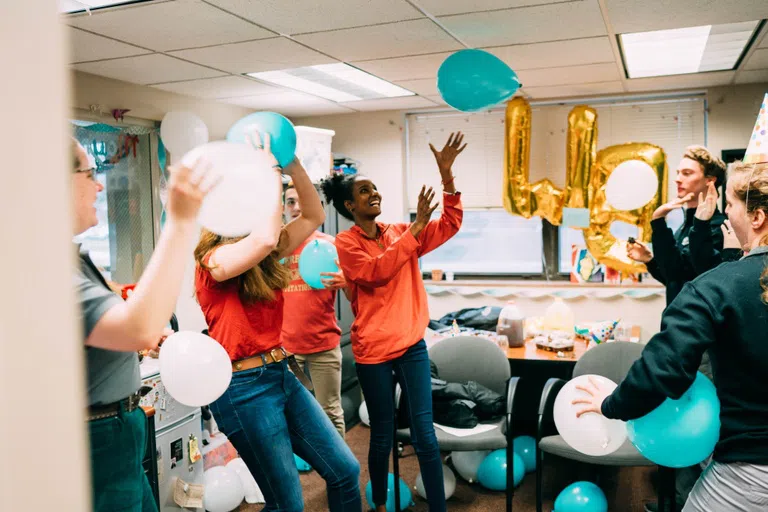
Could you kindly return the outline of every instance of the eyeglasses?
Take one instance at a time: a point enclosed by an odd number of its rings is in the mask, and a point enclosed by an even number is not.
[[[96,176],[98,174],[100,174],[98,168],[94,167],[86,169],[77,169],[73,170],[73,174],[77,174],[86,173],[88,174],[88,178],[94,181],[97,181]]]

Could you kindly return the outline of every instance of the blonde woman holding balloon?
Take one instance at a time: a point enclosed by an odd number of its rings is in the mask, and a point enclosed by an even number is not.
[[[88,380],[88,406],[86,417],[89,432],[93,511],[101,512],[125,511],[136,512],[155,512],[157,508],[142,465],[146,432],[146,418],[139,404],[140,373],[137,351],[156,348],[173,313],[182,283],[185,265],[196,229],[196,220],[204,195],[216,185],[216,178],[205,163],[199,161],[192,169],[181,166],[172,169],[168,189],[168,219],[149,262],[132,295],[126,301],[114,293],[87,253],[79,249],[79,264],[73,276],[83,328]],[[72,139],[72,184],[75,236],[98,224],[94,203],[103,186],[95,177],[96,168],[83,147]]]
[[[290,175],[302,206],[301,214],[283,227],[279,186],[274,191],[275,207],[269,219],[253,219],[254,224],[267,224],[267,231],[255,230],[245,237],[225,238],[204,229],[195,252],[197,265],[195,281],[196,294],[208,324],[210,336],[226,349],[232,362],[232,380],[225,394],[211,404],[210,408],[221,431],[226,434],[255,478],[266,499],[265,511],[298,511],[303,509],[301,485],[293,456],[294,452],[309,463],[326,480],[329,511],[360,511],[359,464],[320,406],[299,379],[311,386],[291,355],[280,344],[283,319],[284,289],[290,281],[290,272],[279,260],[289,255],[325,221],[324,210],[313,184],[301,164],[296,159],[281,170],[270,150],[270,138],[265,135],[263,147],[257,134],[254,138],[256,150],[268,158],[275,171]]]

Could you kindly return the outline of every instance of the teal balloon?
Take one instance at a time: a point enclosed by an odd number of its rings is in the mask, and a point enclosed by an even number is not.
[[[294,454],[294,458],[297,469],[301,472],[307,472],[312,470],[311,466],[305,461],[301,458],[298,455]]]
[[[299,273],[302,278],[311,288],[318,289],[324,289],[322,279],[327,279],[328,277],[321,276],[321,273],[334,272],[338,272],[339,269],[335,262],[338,258],[337,252],[335,246],[330,242],[323,240],[313,240],[306,245],[299,255],[298,266]]]
[[[492,452],[482,461],[478,469],[477,476],[478,482],[485,487],[492,490],[501,491],[506,490],[507,458],[505,449],[500,449]],[[515,487],[521,482],[525,473],[525,466],[521,457],[517,453],[513,453],[513,483]]]
[[[483,50],[468,49],[459,51],[447,57],[438,70],[437,79],[437,87],[442,97],[449,105],[458,110],[468,112],[473,112],[487,108],[505,101],[512,97],[521,85],[516,73],[497,57]]]
[[[281,115],[273,112],[259,112],[248,115],[236,122],[229,130],[226,137],[227,141],[234,143],[250,143],[249,134],[255,130],[261,134],[268,133],[270,136],[271,150],[280,166],[285,167],[294,159],[296,148],[296,133],[293,125],[288,119]]]
[[[629,439],[641,454],[651,461],[661,466],[680,468],[695,465],[706,459],[713,451],[720,435],[720,405],[715,388],[711,381],[698,371],[694,382],[680,399],[674,400],[668,398],[652,412],[640,418],[627,422],[627,431]]]
[[[400,509],[404,510],[414,505],[411,492],[409,488],[402,479],[399,479],[400,495]],[[386,506],[387,512],[395,512],[395,499],[394,476],[392,473],[388,473],[388,480],[387,497]],[[373,501],[372,492],[372,485],[370,480],[366,486],[366,498],[370,507],[374,509],[377,508]]]
[[[602,490],[596,485],[590,482],[580,481],[567,486],[558,496],[555,501],[553,512],[608,512],[608,505],[606,497]]]
[[[535,471],[536,467],[536,442],[534,438],[530,436],[517,436],[513,442],[513,449],[516,454],[519,455],[523,462],[524,462],[525,472],[528,473]]]

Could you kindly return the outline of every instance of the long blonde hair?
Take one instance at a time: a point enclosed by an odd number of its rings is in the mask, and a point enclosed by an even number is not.
[[[763,210],[768,217],[768,163],[748,164],[739,161],[733,163],[728,173],[728,180],[731,184],[732,189],[737,198],[745,203],[745,208],[747,215],[753,214],[758,210]],[[760,279],[763,292],[761,297],[764,302],[768,303],[768,266],[762,272]],[[768,246],[768,233],[759,240],[759,246]]]
[[[291,273],[287,266],[280,263],[279,255],[288,242],[287,234],[283,229],[277,248],[255,266],[235,278],[238,282],[239,297],[243,303],[250,304],[261,301],[269,301],[275,299],[275,290],[282,289],[288,286],[291,280]],[[231,244],[243,239],[244,237],[229,238],[218,235],[207,230],[203,229],[198,243],[194,252],[195,261],[202,268],[208,271],[212,269],[204,260],[211,252],[222,245]]]

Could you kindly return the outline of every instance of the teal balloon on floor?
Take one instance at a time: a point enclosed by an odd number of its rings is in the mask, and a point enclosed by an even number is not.
[[[442,97],[449,105],[458,110],[468,112],[473,112],[487,108],[505,101],[512,97],[521,85],[516,73],[507,65],[494,55],[485,51],[476,49],[467,49],[458,51],[446,58],[439,68],[437,78],[437,87]]]
[[[324,289],[322,279],[329,279],[320,274],[331,272],[338,272],[339,269],[335,262],[338,258],[337,251],[333,244],[324,240],[313,240],[306,245],[299,255],[298,266],[299,273],[303,280],[313,289]]]
[[[404,510],[414,505],[411,492],[409,488],[402,479],[399,480],[400,494],[400,509]],[[387,512],[395,512],[395,499],[394,476],[392,473],[388,473],[388,480],[387,497],[386,506]],[[375,505],[373,501],[372,492],[372,486],[370,480],[366,486],[366,498],[370,507],[375,509]]]
[[[295,463],[299,472],[307,472],[312,470],[311,466],[305,461],[301,458],[298,455],[294,454]]]
[[[555,507],[553,512],[608,512],[608,507],[607,500],[602,490],[596,485],[590,482],[580,481],[567,486],[558,496],[555,501]]]
[[[720,430],[720,405],[715,388],[711,381],[701,373],[697,372],[696,378],[688,390],[677,400],[667,399],[652,412],[638,419],[627,422],[627,437],[644,457],[661,466],[677,468],[692,466],[706,459],[712,452],[719,438]]]
[[[525,472],[528,473],[535,471],[536,467],[536,442],[534,438],[530,436],[517,436],[513,442],[513,448],[515,453],[520,456],[525,466]]]
[[[260,134],[269,133],[271,141],[271,150],[281,167],[285,167],[294,159],[297,141],[294,126],[288,119],[281,115],[273,112],[259,112],[248,115],[236,122],[229,130],[226,137],[227,141],[235,143],[245,143],[250,141],[247,135],[256,129]]]
[[[490,490],[502,491],[506,489],[507,462],[506,449],[500,449],[492,452],[481,462],[477,472],[477,478],[479,483]],[[525,466],[523,460],[518,454],[513,453],[513,483],[516,488],[523,478],[525,471]]]

